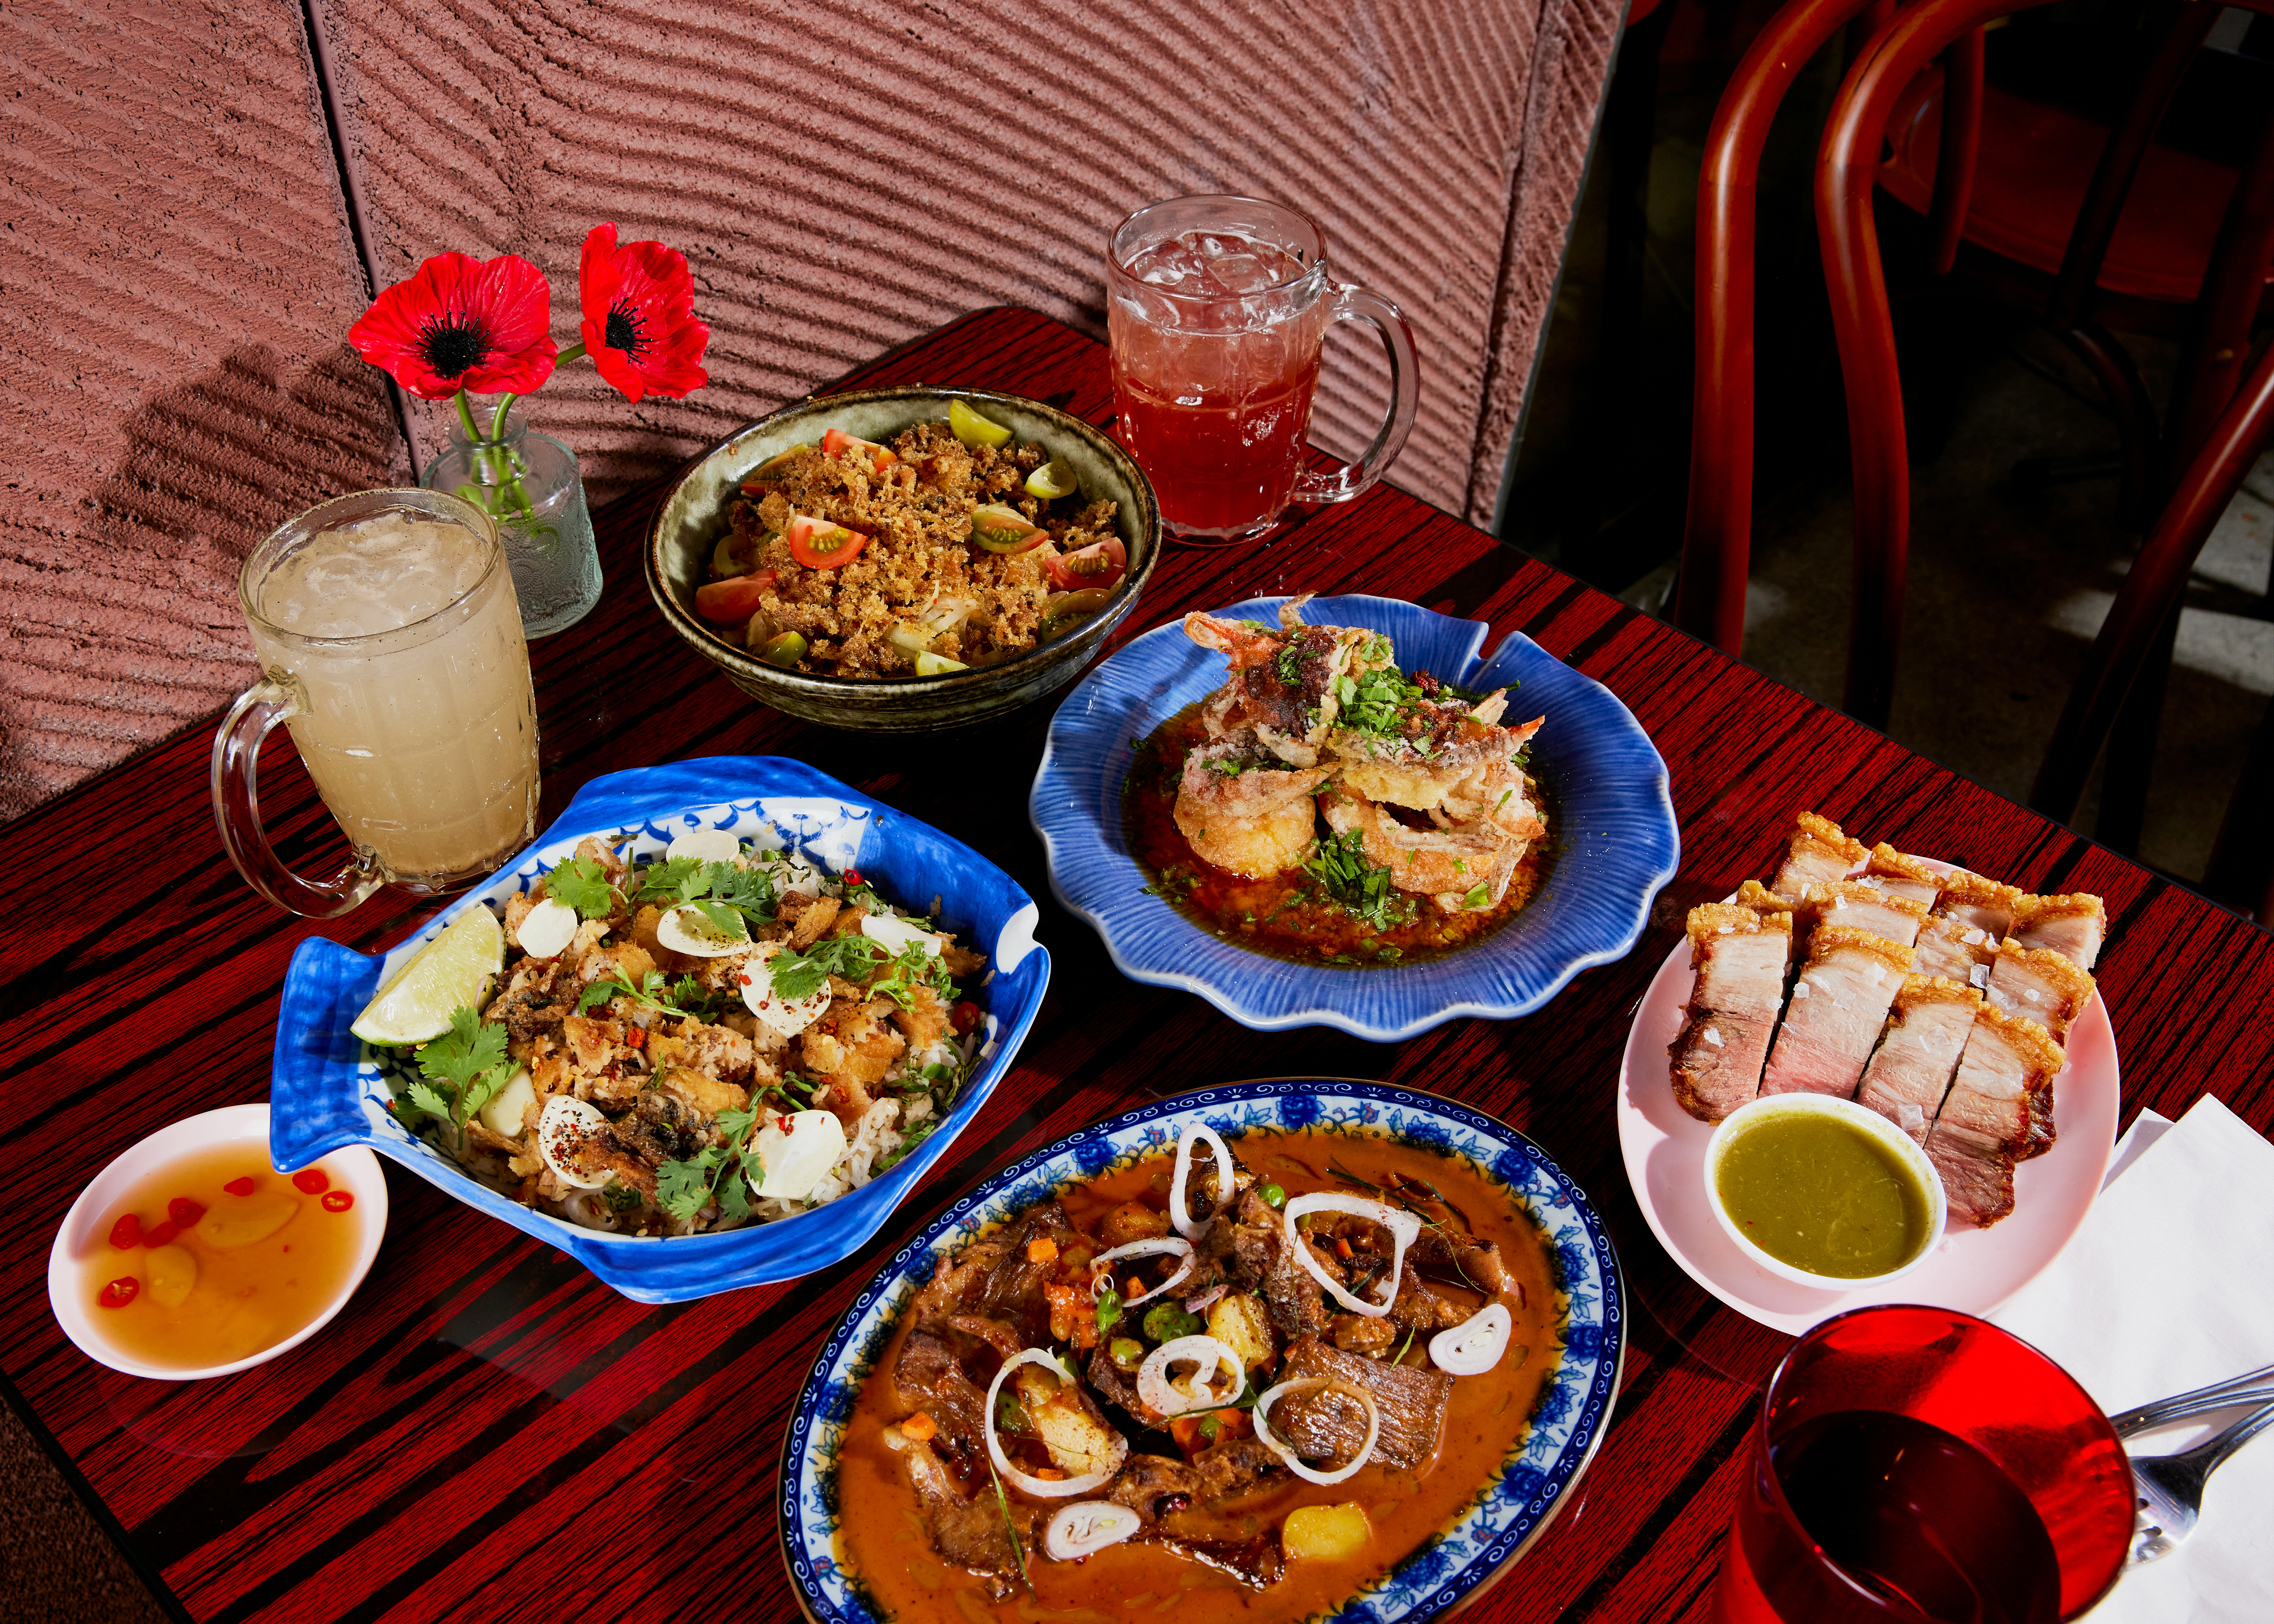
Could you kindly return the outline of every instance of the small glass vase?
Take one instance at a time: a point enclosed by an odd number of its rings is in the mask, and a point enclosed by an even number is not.
[[[422,483],[480,506],[495,518],[504,542],[525,636],[531,640],[565,630],[583,619],[599,600],[603,583],[591,516],[574,452],[556,439],[529,428],[518,413],[508,412],[501,440],[470,442],[463,424],[452,426],[450,448],[425,469]]]

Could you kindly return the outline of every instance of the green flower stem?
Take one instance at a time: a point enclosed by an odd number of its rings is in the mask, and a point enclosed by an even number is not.
[[[580,342],[560,352],[556,357],[556,369],[568,365],[585,357],[588,352],[586,345]]]
[[[508,412],[517,395],[508,392],[500,397],[493,415],[489,440],[493,442],[502,440]]]

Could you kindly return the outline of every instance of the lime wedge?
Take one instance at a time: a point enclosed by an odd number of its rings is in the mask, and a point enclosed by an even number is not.
[[[1029,494],[1049,501],[1073,494],[1079,487],[1072,465],[1064,458],[1056,458],[1032,471],[1025,480],[1025,488]]]
[[[949,418],[952,434],[964,445],[975,448],[982,447],[1000,447],[1013,439],[1013,430],[987,418],[959,399],[951,400]]]
[[[387,982],[351,1025],[350,1032],[369,1043],[405,1046],[430,1041],[450,1029],[452,1012],[460,1006],[478,1007],[491,979],[502,968],[503,931],[497,919],[483,906],[469,907],[437,937],[421,949]]]

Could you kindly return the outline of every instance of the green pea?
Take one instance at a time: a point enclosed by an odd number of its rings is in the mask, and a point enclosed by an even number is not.
[[[1263,1184],[1258,1193],[1266,1205],[1276,1210],[1284,1207],[1288,1196],[1283,1187],[1275,1183]]]
[[[1125,1370],[1134,1369],[1142,1364],[1146,1355],[1146,1349],[1141,1342],[1131,1338],[1116,1337],[1109,1344],[1109,1356],[1116,1365]]]

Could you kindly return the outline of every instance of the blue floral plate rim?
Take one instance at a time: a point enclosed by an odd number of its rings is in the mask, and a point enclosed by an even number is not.
[[[1053,714],[1029,799],[1029,818],[1044,846],[1049,882],[1058,901],[1096,929],[1117,968],[1133,980],[1196,993],[1245,1026],[1268,1031],[1322,1024],[1374,1041],[1400,1041],[1455,1018],[1511,1019],[1538,1010],[1582,970],[1623,958],[1646,929],[1651,904],[1680,864],[1680,837],[1668,771],[1646,731],[1612,690],[1512,629],[1484,657],[1489,626],[1398,599],[1352,594],[1312,598],[1306,620],[1367,627],[1393,635],[1401,665],[1471,688],[1517,685],[1511,714],[1525,714],[1527,690],[1544,691],[1549,721],[1532,747],[1550,789],[1555,853],[1540,896],[1484,941],[1439,959],[1399,966],[1307,965],[1258,953],[1219,938],[1145,890],[1148,879],[1124,838],[1118,797],[1133,756],[1133,741],[1222,682],[1223,658],[1186,640],[1178,618],[1134,637],[1082,677]],[[1212,612],[1227,618],[1272,619],[1288,597],[1259,597]]]
[[[1354,1078],[1280,1077],[1202,1087],[1157,1099],[1059,1139],[986,1178],[948,1205],[886,1261],[831,1331],[799,1392],[777,1469],[776,1533],[801,1610],[817,1624],[882,1624],[851,1570],[836,1560],[833,1467],[854,1400],[937,1255],[961,1246],[1073,1180],[1172,1147],[1184,1122],[1197,1115],[1231,1138],[1251,1128],[1352,1124],[1347,1131],[1384,1133],[1460,1156],[1511,1192],[1545,1234],[1563,1281],[1564,1320],[1556,1370],[1525,1434],[1496,1477],[1481,1485],[1457,1521],[1328,1615],[1338,1624],[1404,1624],[1450,1609],[1502,1577],[1545,1531],[1606,1437],[1623,1368],[1627,1320],[1623,1277],[1605,1222],[1568,1174],[1526,1134],[1472,1107],[1416,1088]]]

